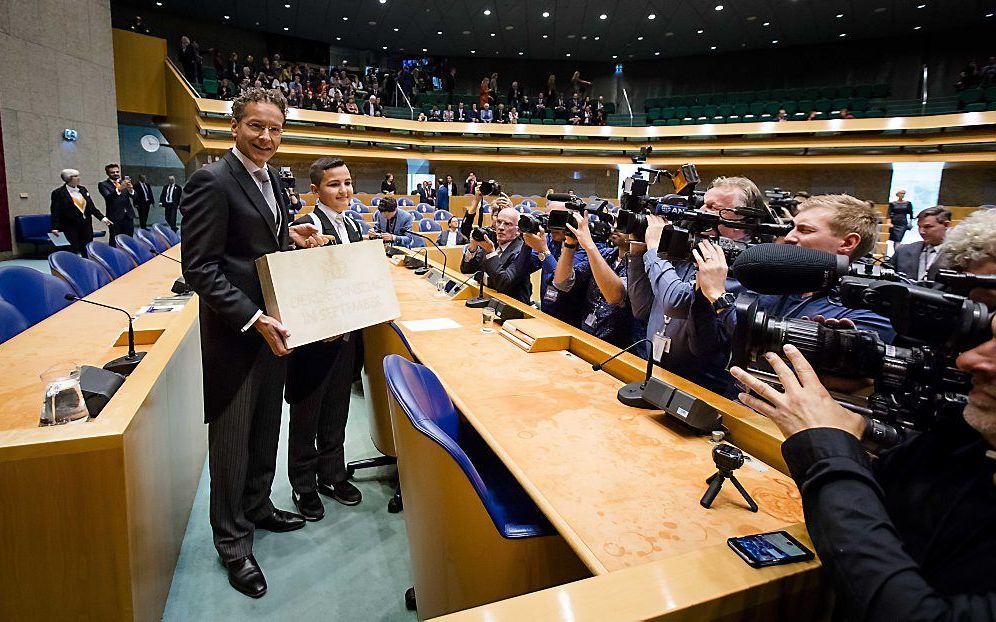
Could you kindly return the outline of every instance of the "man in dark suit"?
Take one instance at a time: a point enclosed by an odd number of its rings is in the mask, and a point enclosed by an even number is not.
[[[453,180],[452,175],[447,175],[445,179],[445,183],[441,184],[440,183],[440,187],[446,187],[450,197],[457,196],[461,194],[458,187]]]
[[[135,190],[129,177],[122,180],[119,164],[107,164],[104,169],[109,178],[98,183],[98,189],[105,202],[105,215],[111,222],[109,229],[110,245],[116,246],[115,236],[119,234],[134,235],[134,216],[133,197]]]
[[[409,247],[412,241],[411,237],[407,232],[413,228],[414,217],[405,210],[398,210],[397,201],[392,195],[381,199],[377,206],[378,211],[373,214],[374,229],[367,234],[370,239],[378,238],[396,245]]]
[[[143,229],[148,229],[148,217],[151,209],[155,204],[155,197],[152,188],[149,184],[145,175],[139,175],[139,181],[134,194],[133,201],[139,217],[139,227]]]
[[[344,456],[344,442],[352,382],[358,378],[363,361],[361,331],[354,332],[298,348],[290,355],[285,396],[290,406],[288,473],[296,506],[306,520],[317,521],[324,517],[324,509],[319,493],[350,507],[361,502],[361,493],[348,479]],[[345,215],[352,193],[352,180],[346,163],[338,158],[324,157],[314,162],[310,168],[311,192],[319,197],[314,211],[298,219],[296,223],[313,223],[334,245],[363,242],[358,224]]]
[[[253,534],[257,528],[280,532],[301,528],[305,523],[301,516],[274,508],[269,498],[275,466],[285,371],[288,331],[278,320],[263,313],[265,304],[254,260],[264,255],[288,249],[291,241],[298,247],[316,247],[322,243],[313,224],[288,226],[288,213],[275,171],[266,164],[279,146],[287,107],[285,98],[277,91],[251,88],[233,102],[231,127],[236,146],[219,160],[196,171],[185,186],[180,208],[184,218],[183,276],[199,297],[199,311],[205,417],[209,427],[210,512],[214,543],[233,588],[255,598],[266,593],[266,581],[252,553]]]
[[[160,195],[159,202],[164,207],[166,220],[167,224],[173,231],[177,231],[177,212],[183,190],[182,186],[176,184],[175,176],[170,175],[167,179],[167,184],[163,186]]]
[[[434,205],[435,193],[429,181],[424,181],[417,187],[417,191],[421,201],[419,202]]]
[[[91,219],[94,215],[106,225],[112,224],[96,207],[87,189],[80,184],[79,170],[65,169],[60,173],[64,184],[52,191],[50,206],[52,233],[63,232],[70,245],[70,250],[87,258],[86,244],[94,239]]]
[[[451,217],[448,222],[448,229],[440,233],[437,239],[437,243],[441,246],[461,246],[468,243],[468,239],[463,234],[460,230],[460,219],[456,217]]]
[[[917,216],[918,228],[922,241],[899,245],[888,262],[893,268],[911,278],[918,280],[934,280],[940,269],[947,267],[939,249],[940,245],[944,242],[947,231],[951,223],[951,211],[941,206],[934,206],[921,211]]]
[[[463,255],[460,268],[463,274],[472,274],[482,270],[485,275],[485,285],[525,303],[529,302],[531,295],[530,275],[526,268],[527,262],[517,260],[523,248],[523,242],[518,230],[519,213],[510,205],[510,201],[503,196],[495,201],[496,206],[505,206],[495,214],[493,224],[496,235],[496,241],[487,237],[482,241],[477,241],[471,236],[468,246]]]
[[[465,182],[465,189],[464,194],[474,195],[478,182],[475,172],[470,172]]]

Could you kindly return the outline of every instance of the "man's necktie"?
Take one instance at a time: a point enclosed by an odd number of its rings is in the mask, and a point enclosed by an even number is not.
[[[262,194],[266,202],[272,213],[275,227],[279,225],[280,220],[277,208],[276,197],[271,185],[270,179],[266,169],[259,169],[252,174],[260,181]]]

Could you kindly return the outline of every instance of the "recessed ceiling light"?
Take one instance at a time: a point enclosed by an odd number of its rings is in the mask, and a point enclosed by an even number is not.
[[[721,11],[724,9],[724,5],[720,4],[719,4],[714,7],[715,12],[716,11]]]
[[[373,20],[369,21],[368,20],[368,25],[371,26],[376,26],[377,24],[377,22]]]
[[[766,27],[770,26],[770,22],[765,22],[761,25],[765,27]]]
[[[914,30],[920,30],[922,27],[918,25],[914,27]]]
[[[292,7],[291,6],[288,2],[288,4],[284,4],[284,7],[288,9]]]
[[[658,51],[653,54],[656,56],[660,56],[661,53]]]
[[[597,41],[600,40],[600,36],[595,36],[594,39],[595,40]]]
[[[337,41],[341,41],[342,37],[341,36],[337,36],[336,39]]]
[[[665,33],[665,37],[670,37],[674,36],[674,32],[672,31],[668,31]]]
[[[842,13],[838,13],[837,15],[836,13],[836,18],[839,19],[843,18],[844,16],[844,14]]]
[[[656,19],[656,14],[651,13],[646,17],[650,20],[652,20]]]
[[[461,32],[463,33],[461,34],[465,35],[469,35],[470,33],[470,31],[469,30],[465,30]]]
[[[285,31],[289,31],[289,27],[284,27],[283,30]]]
[[[395,32],[399,32],[399,28],[398,27],[394,27],[396,28],[393,28],[394,33]]]
[[[775,39],[771,41],[772,44],[776,44],[780,42],[779,41],[778,39]]]
[[[441,31],[437,31],[437,35],[441,35],[444,33]]]
[[[599,17],[600,20],[606,20],[607,18],[607,14],[602,13]]]
[[[710,50],[716,50],[717,48],[717,46],[711,46]]]
[[[476,53],[476,50],[470,50],[471,55],[472,54]]]
[[[382,46],[383,51],[384,50],[387,50],[388,49],[387,46]]]
[[[348,16],[343,16],[342,20],[344,21],[348,21]]]
[[[547,39],[549,35],[545,34],[543,35],[542,36],[543,39]]]
[[[510,31],[514,29],[514,26],[512,25],[508,25],[504,27],[506,31]]]
[[[571,57],[571,53],[566,53],[566,57]]]
[[[920,9],[922,9],[926,7],[926,4],[920,4],[915,8]]]
[[[614,59],[617,59],[618,57],[618,55],[612,55],[613,60]]]
[[[746,21],[755,21],[757,20],[757,16],[753,15],[751,15],[746,18]]]
[[[550,15],[551,14],[547,11],[545,11],[542,13],[542,17],[544,18],[548,18]]]
[[[378,1],[382,4],[386,4],[387,0],[380,0]]]
[[[518,54],[519,55],[521,56],[525,54],[524,53],[523,51],[519,51]]]
[[[644,36],[640,35],[642,36],[638,36],[637,39],[638,41],[642,41],[644,38]]]
[[[839,36],[841,38],[843,38],[847,36],[846,33],[840,33]]]
[[[162,5],[162,2],[156,2],[156,6],[159,7],[163,6]]]
[[[231,16],[227,15],[222,16],[227,20],[231,18],[229,17]]]
[[[496,35],[496,33],[490,33],[491,38],[492,37],[495,37]]]
[[[985,15],[985,17],[990,18],[992,18],[994,15],[994,13],[990,12]]]
[[[697,29],[697,34],[703,34],[704,32],[704,30],[703,29],[699,29],[698,31]]]
[[[485,9],[483,13],[484,13],[485,16],[490,16],[491,14],[491,10],[489,9]]]

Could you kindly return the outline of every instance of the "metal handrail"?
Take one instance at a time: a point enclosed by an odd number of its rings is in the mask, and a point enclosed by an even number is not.
[[[405,93],[400,87],[400,86],[396,81],[396,88],[401,94],[404,99],[410,110],[410,119],[414,121],[414,110],[411,104],[409,99]]]
[[[623,87],[622,91],[629,110],[630,122],[630,127],[634,126],[634,116],[633,111],[628,95],[627,90]]]

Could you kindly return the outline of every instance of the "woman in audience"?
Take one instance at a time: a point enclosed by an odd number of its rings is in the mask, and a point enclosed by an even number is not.
[[[355,98],[351,96],[349,97],[345,106],[345,112],[349,114],[353,114],[357,115],[361,113],[356,103]]]
[[[571,79],[572,90],[576,94],[584,94],[586,87],[589,87],[593,84],[589,81],[583,80],[581,77],[580,71],[575,71]]]
[[[555,101],[557,97],[556,78],[554,74],[551,74],[548,79],[547,85],[546,89],[544,93],[547,102],[551,104]]]
[[[452,122],[454,119],[454,112],[451,104],[447,104],[446,108],[442,114],[442,121],[447,122]]]
[[[480,84],[480,88],[478,104],[478,108],[483,108],[485,103],[489,103],[489,89],[490,81],[488,77],[484,77]]]
[[[381,185],[380,192],[386,194],[396,194],[396,186],[394,181],[394,177],[393,173],[387,173]]]
[[[911,219],[913,216],[913,210],[911,202],[905,200],[906,189],[900,189],[895,192],[896,200],[889,203],[887,211],[887,216],[890,220],[892,225],[890,230],[889,241],[895,244],[901,243],[905,234],[911,227]]]

